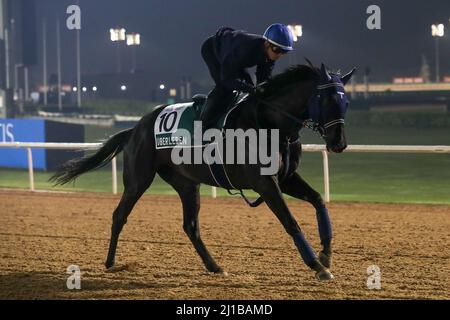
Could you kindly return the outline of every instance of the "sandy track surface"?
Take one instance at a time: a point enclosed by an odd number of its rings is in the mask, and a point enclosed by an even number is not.
[[[181,205],[177,197],[165,196],[145,196],[139,201],[121,235],[116,262],[122,271],[106,273],[103,265],[108,247],[112,212],[120,199],[116,196],[84,193],[32,193],[24,191],[0,190],[0,299],[363,299],[450,298],[450,206],[445,206],[336,203],[329,206],[334,228],[334,258],[332,270],[336,278],[331,282],[319,282],[301,260],[295,246],[266,205],[251,210],[241,199],[227,198],[217,199],[203,198],[200,219],[203,240],[216,260],[230,275],[226,276],[208,273],[182,229]],[[320,249],[314,210],[304,202],[289,200],[289,206],[314,247]],[[67,275],[66,270],[69,265],[78,265],[81,270],[81,290],[68,290],[66,286]],[[367,285],[367,267],[377,265],[381,270],[381,290],[368,290]]]

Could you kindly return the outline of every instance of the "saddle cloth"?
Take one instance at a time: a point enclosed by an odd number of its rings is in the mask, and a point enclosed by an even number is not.
[[[156,144],[156,149],[164,149],[176,147],[194,147],[194,121],[199,121],[199,117],[201,109],[206,101],[206,97],[198,95],[194,98],[194,102],[184,103],[179,103],[166,106],[160,113],[154,125],[154,133]],[[213,128],[222,130],[227,126],[233,112],[237,111],[242,101],[246,99],[248,95],[246,94],[239,95],[236,95],[236,97]]]
[[[198,121],[201,109],[206,101],[206,96],[195,96],[194,102],[184,103],[180,103],[166,106],[160,113],[154,125],[154,133],[156,145],[156,149],[182,148],[205,147],[207,145],[195,145],[194,136],[194,132],[195,126],[194,121]],[[217,186],[230,190],[236,189],[232,184],[226,172],[224,165],[215,163],[208,164],[211,175]],[[247,94],[236,95],[236,97],[216,124],[214,128],[222,130],[229,124],[232,114],[238,110],[241,104],[248,96]]]

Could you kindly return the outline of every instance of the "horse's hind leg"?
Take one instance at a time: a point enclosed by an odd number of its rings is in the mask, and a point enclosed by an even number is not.
[[[113,221],[111,231],[111,236],[108,254],[105,264],[106,268],[110,268],[114,265],[117,246],[120,233],[127,221],[127,219],[137,201],[151,184],[156,174],[156,170],[152,164],[150,157],[144,157],[145,161],[142,163],[137,159],[137,155],[130,155],[126,153],[124,155],[124,191],[119,204],[113,214]]]
[[[119,204],[115,210],[113,214],[113,221],[111,231],[111,236],[108,254],[107,259],[105,263],[106,268],[110,268],[114,265],[115,261],[115,257],[119,235],[127,221],[127,219],[137,201],[142,195],[145,192],[146,188],[132,187],[125,189]]]
[[[167,168],[157,171],[159,175],[176,190],[179,195],[182,202],[183,212],[183,228],[188,236],[208,271],[216,273],[220,273],[224,271],[214,260],[207,249],[200,236],[199,221],[198,217],[200,208],[200,200],[199,185],[171,171],[172,169]]]
[[[296,173],[293,173],[289,178],[282,183],[281,188],[282,192],[287,194],[295,198],[306,201],[313,205],[316,210],[316,215],[321,242],[323,249],[319,255],[319,260],[325,267],[330,268],[331,264],[332,246],[331,248],[332,232],[332,227],[327,208],[320,194],[316,191]]]

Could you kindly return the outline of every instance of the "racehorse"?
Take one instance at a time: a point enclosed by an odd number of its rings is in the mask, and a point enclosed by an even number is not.
[[[319,280],[328,280],[334,278],[330,271],[332,252],[332,228],[327,208],[319,193],[309,186],[296,171],[299,164],[301,153],[301,142],[293,141],[301,128],[307,124],[319,132],[325,141],[328,152],[342,153],[347,147],[344,126],[344,120],[348,105],[344,87],[351,77],[355,69],[343,76],[330,72],[322,63],[321,68],[316,68],[308,61],[309,65],[296,65],[259,85],[257,92],[244,99],[237,110],[231,128],[247,130],[253,128],[279,129],[279,142],[284,155],[280,157],[280,166],[276,175],[262,175],[258,164],[228,164],[224,165],[228,177],[237,190],[253,189],[273,212],[279,220],[296,245],[305,264],[312,269]],[[165,106],[159,106],[141,119],[135,127],[118,133],[109,138],[95,154],[67,161],[51,179],[56,184],[64,184],[91,170],[99,168],[105,165],[120,152],[124,151],[123,175],[124,191],[119,204],[113,213],[110,245],[105,265],[107,269],[114,266],[116,249],[120,233],[137,201],[151,185],[156,173],[177,191],[182,203],[183,213],[183,228],[188,236],[208,271],[216,273],[224,272],[211,256],[201,238],[198,219],[200,206],[199,185],[203,184],[218,186],[213,178],[207,164],[187,164],[175,165],[171,159],[171,149],[157,150],[155,146],[154,127],[155,122]],[[283,193],[308,202],[315,208],[322,249],[318,257],[305,237],[283,198]]]

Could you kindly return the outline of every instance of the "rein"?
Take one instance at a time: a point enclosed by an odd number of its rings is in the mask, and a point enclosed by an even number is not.
[[[304,120],[295,116],[288,112],[282,109],[280,105],[273,103],[257,98],[257,107],[261,104],[266,106],[296,123],[299,127],[300,128],[305,127],[311,129],[316,132],[319,132],[323,138],[323,136],[319,130],[319,126],[315,124],[313,125],[309,124],[309,120]]]
[[[266,101],[257,97],[257,105],[262,104],[266,106],[289,119],[297,124],[301,127],[304,127],[318,133],[322,138],[326,138],[325,130],[335,125],[340,124],[345,124],[345,119],[336,119],[326,123],[320,126],[320,120],[311,118],[307,119],[302,119],[297,117],[286,111],[279,105],[275,103]],[[308,103],[308,109],[310,109],[312,102],[316,99],[320,98],[320,94],[321,93],[317,94],[318,91],[324,90],[331,87],[344,87],[341,83],[336,82],[317,86],[312,98]],[[320,103],[317,103],[317,108],[321,108]]]

